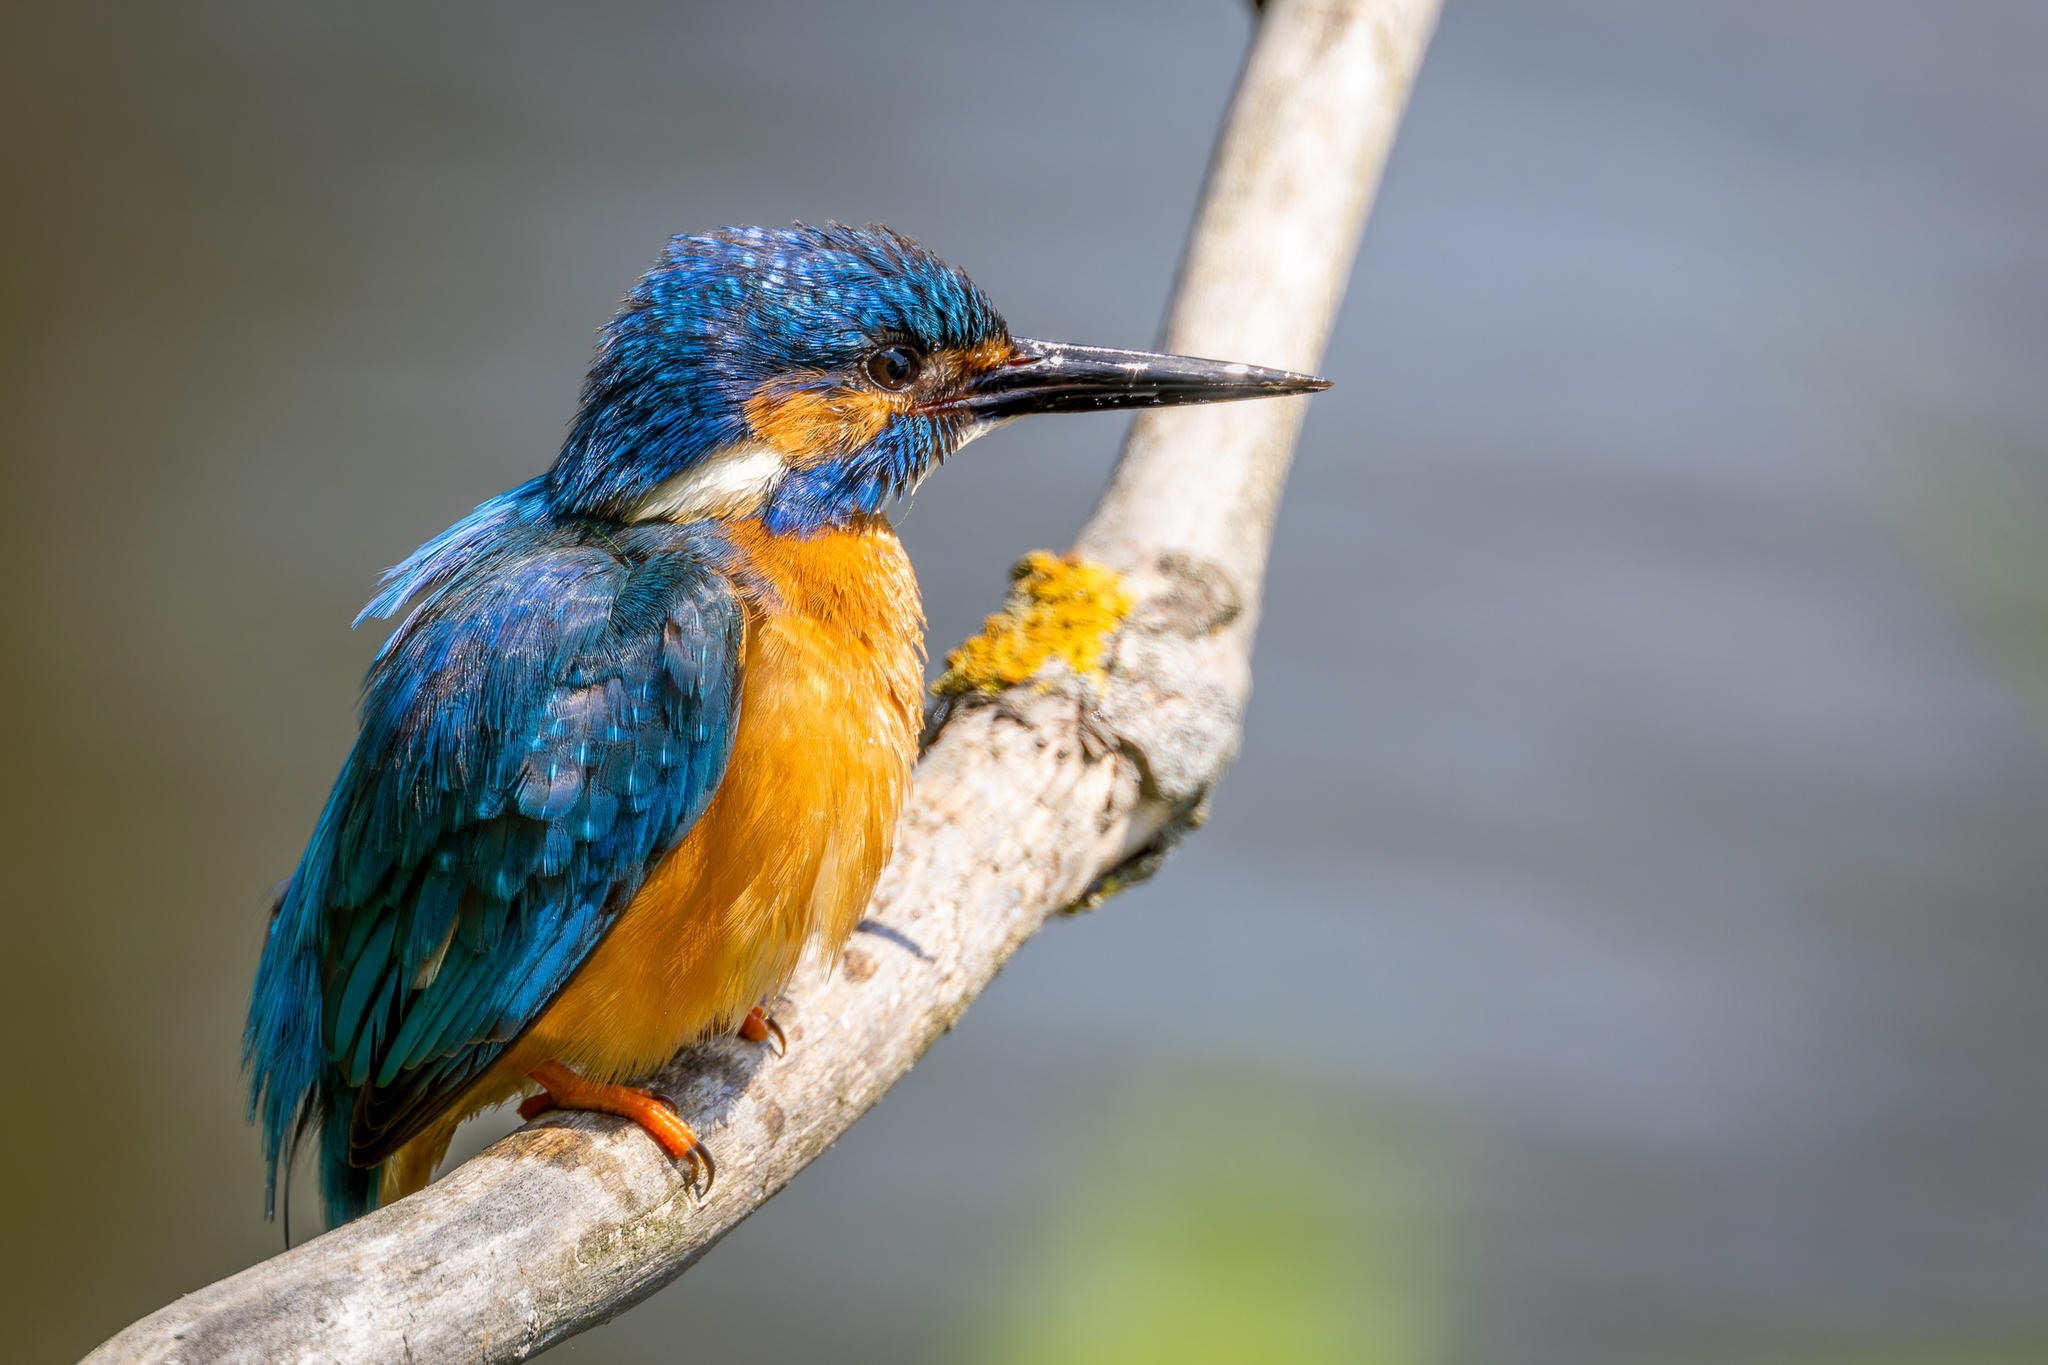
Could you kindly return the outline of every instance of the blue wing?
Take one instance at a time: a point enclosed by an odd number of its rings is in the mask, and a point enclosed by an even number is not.
[[[687,832],[721,781],[737,719],[745,617],[725,542],[705,525],[565,525],[522,517],[517,491],[486,506],[396,570],[397,583],[372,609],[390,610],[418,592],[423,600],[383,649],[367,680],[360,733],[302,862],[277,908],[257,980],[245,1046],[272,1173],[306,1132],[323,1126],[331,1209],[346,1216],[374,1198],[369,1169],[426,1128],[543,1010],[609,928],[653,864]],[[364,1175],[337,1201],[338,1159]]]

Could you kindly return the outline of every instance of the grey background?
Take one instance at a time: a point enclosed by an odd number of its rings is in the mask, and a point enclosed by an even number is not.
[[[1370,229],[1279,528],[1245,751],[1205,831],[1150,885],[1031,944],[957,1030],[850,1137],[673,1290],[567,1349],[614,1361],[996,1358],[1076,1180],[1151,1139],[1246,1148],[1252,1188],[1295,1159],[1295,1132],[1252,1096],[1317,1094],[1389,1138],[1394,1185],[1426,1191],[1432,1335],[1408,1357],[1518,1365],[1809,1358],[2048,1359],[2047,776],[2025,660],[2048,359],[2048,11],[2031,4],[1448,2]],[[1230,0],[1104,4],[78,4],[12,10],[0,48],[0,468],[8,526],[2,1016],[9,1048],[0,1279],[12,1358],[65,1360],[147,1310],[274,1251],[235,1064],[264,888],[290,869],[352,733],[353,692],[378,634],[345,629],[379,568],[553,455],[597,325],[669,233],[731,222],[888,221],[975,275],[1020,333],[1123,346],[1150,341],[1249,20]],[[1121,423],[1110,416],[1023,422],[972,448],[922,491],[904,522],[940,652],[996,605],[1012,557],[1071,537],[1113,458]]]

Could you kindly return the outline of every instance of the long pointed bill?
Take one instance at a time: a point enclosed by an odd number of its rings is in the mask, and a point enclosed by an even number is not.
[[[975,380],[966,394],[948,405],[965,409],[984,421],[1040,412],[1078,412],[1244,400],[1313,392],[1330,387],[1327,380],[1287,371],[1167,354],[1073,345],[1016,338],[1013,359]]]

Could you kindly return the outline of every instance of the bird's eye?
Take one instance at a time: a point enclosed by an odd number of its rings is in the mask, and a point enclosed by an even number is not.
[[[866,370],[870,379],[881,388],[893,391],[902,390],[915,381],[921,371],[922,361],[917,352],[905,346],[888,346],[871,353],[866,362]]]

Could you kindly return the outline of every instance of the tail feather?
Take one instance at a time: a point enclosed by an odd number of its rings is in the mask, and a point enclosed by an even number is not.
[[[250,1115],[261,1127],[266,1164],[265,1217],[276,1217],[280,1171],[288,1171],[300,1149],[318,1134],[321,1180],[327,1224],[332,1228],[372,1210],[378,1203],[379,1170],[349,1165],[350,1125],[357,1097],[328,1055],[320,1030],[322,1012],[317,948],[300,933],[304,915],[294,915],[293,886],[288,886],[274,901],[271,926],[254,986],[244,1042],[244,1062],[250,1073]]]
[[[349,1160],[353,1094],[333,1096],[321,1133],[321,1170],[323,1199],[327,1224],[331,1229],[369,1212],[377,1206],[380,1186],[380,1166],[353,1166]]]
[[[250,1079],[249,1116],[261,1129],[266,1162],[265,1217],[275,1217],[279,1168],[289,1165],[301,1142],[319,1125],[327,1084],[322,1081],[332,1069],[317,1029],[320,993],[316,957],[293,939],[286,907],[291,893],[287,889],[273,904],[270,929],[256,976],[243,1043],[243,1062]]]

